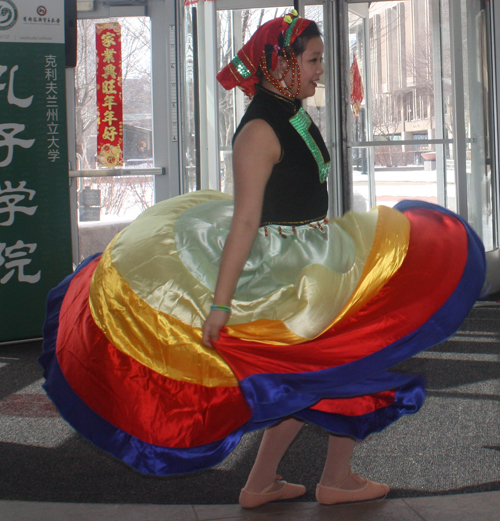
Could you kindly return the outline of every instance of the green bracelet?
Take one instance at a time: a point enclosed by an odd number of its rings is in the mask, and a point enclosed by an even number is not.
[[[213,304],[215,305],[211,305],[211,310],[219,310],[224,311],[228,313],[231,313],[231,309],[229,306],[219,305]]]

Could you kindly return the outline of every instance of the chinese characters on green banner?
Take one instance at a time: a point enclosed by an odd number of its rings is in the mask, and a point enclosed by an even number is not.
[[[45,302],[48,291],[71,272],[71,249],[65,95],[64,0],[47,0],[41,7],[28,0],[2,0],[2,16],[0,20],[0,342],[41,337],[45,311]]]

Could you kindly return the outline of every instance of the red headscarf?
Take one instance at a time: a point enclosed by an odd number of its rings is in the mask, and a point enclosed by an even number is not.
[[[287,15],[267,22],[257,29],[250,39],[242,48],[228,65],[223,68],[216,77],[219,82],[227,91],[239,85],[245,94],[252,98],[256,91],[255,85],[261,80],[257,74],[263,54],[265,60],[265,48],[268,44],[274,49],[272,53],[272,70],[276,68],[279,49],[278,42],[279,35],[283,35],[284,46],[288,48],[312,21],[298,17],[298,12],[294,10]]]

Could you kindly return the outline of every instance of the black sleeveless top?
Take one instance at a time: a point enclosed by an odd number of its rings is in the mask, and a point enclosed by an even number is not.
[[[281,158],[273,169],[265,189],[261,223],[261,227],[268,224],[297,225],[321,220],[326,217],[328,206],[328,197],[326,180],[330,159],[328,151],[318,128],[302,108],[300,101],[291,100],[260,87],[253,98],[235,133],[233,140],[245,124],[254,119],[263,119],[272,127],[278,138],[281,146]]]

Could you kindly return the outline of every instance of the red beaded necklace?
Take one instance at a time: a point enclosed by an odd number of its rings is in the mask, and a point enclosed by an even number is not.
[[[301,87],[300,68],[294,52],[292,48],[288,46],[288,52],[286,46],[283,50],[283,56],[287,63],[287,68],[281,76],[280,78],[276,78],[270,74],[267,65],[266,53],[263,51],[260,62],[260,67],[265,78],[284,96],[290,98],[294,98],[299,94]],[[283,86],[282,83],[290,68],[292,68],[292,80],[290,86]],[[297,81],[297,91],[294,95],[290,92],[294,87]]]

